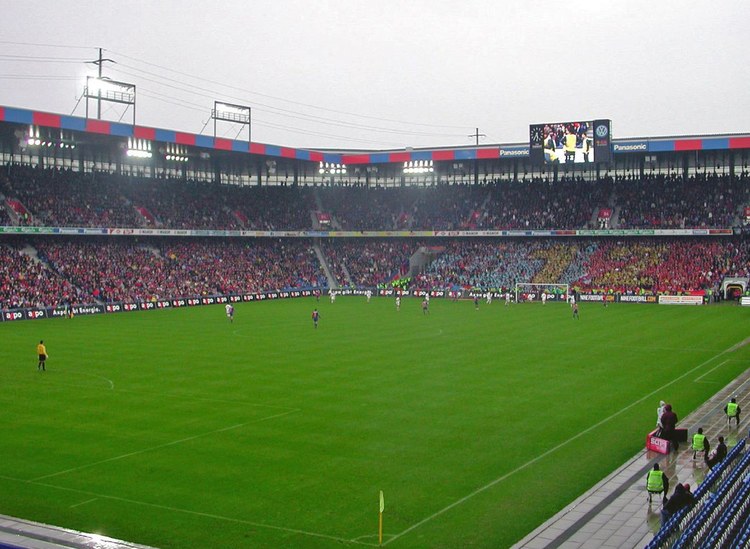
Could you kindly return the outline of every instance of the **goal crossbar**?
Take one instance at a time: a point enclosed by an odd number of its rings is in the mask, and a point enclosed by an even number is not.
[[[521,294],[527,294],[527,296],[533,296],[529,300],[536,301],[541,300],[541,294],[545,293],[550,296],[562,296],[562,299],[567,300],[569,293],[569,284],[551,283],[515,283],[515,299],[517,303],[520,302],[519,298]]]

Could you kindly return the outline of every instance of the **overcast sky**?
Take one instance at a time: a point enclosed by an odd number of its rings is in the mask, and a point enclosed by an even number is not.
[[[95,67],[82,61],[94,59],[100,46],[115,63],[106,63],[104,75],[137,85],[137,124],[212,135],[213,124],[206,124],[215,99],[253,107],[253,141],[298,147],[375,149],[472,144],[474,127],[486,134],[481,143],[527,142],[529,123],[612,118],[614,137],[750,132],[749,2],[745,0],[712,1],[500,0],[368,0],[122,1],[38,0],[34,2],[3,1],[3,32],[0,36],[0,105],[84,116],[84,102],[77,104],[87,75],[95,74]],[[120,106],[106,107],[104,119],[132,121]],[[218,135],[234,138],[240,127],[220,124]]]

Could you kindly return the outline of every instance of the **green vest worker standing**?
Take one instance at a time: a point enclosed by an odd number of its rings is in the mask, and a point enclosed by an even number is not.
[[[652,470],[647,474],[647,489],[649,496],[649,503],[651,503],[652,494],[657,494],[662,493],[662,504],[666,502],[669,485],[668,477],[661,471],[658,463],[655,463]]]
[[[723,408],[727,416],[728,422],[730,425],[733,417],[736,421],[736,425],[739,426],[741,409],[736,402],[736,398],[731,398],[730,402]]]

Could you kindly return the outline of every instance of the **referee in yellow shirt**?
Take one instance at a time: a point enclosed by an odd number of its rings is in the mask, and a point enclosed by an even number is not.
[[[40,371],[46,371],[45,364],[46,360],[48,357],[47,351],[45,346],[43,340],[41,340],[37,346],[38,360],[39,358],[38,369]]]

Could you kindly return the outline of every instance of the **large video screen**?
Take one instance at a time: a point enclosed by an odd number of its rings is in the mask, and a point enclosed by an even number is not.
[[[594,123],[590,121],[574,121],[572,122],[538,124],[530,126],[530,142],[532,155],[541,160],[539,153],[543,153],[543,162],[547,164],[569,164],[595,162],[593,131]]]

